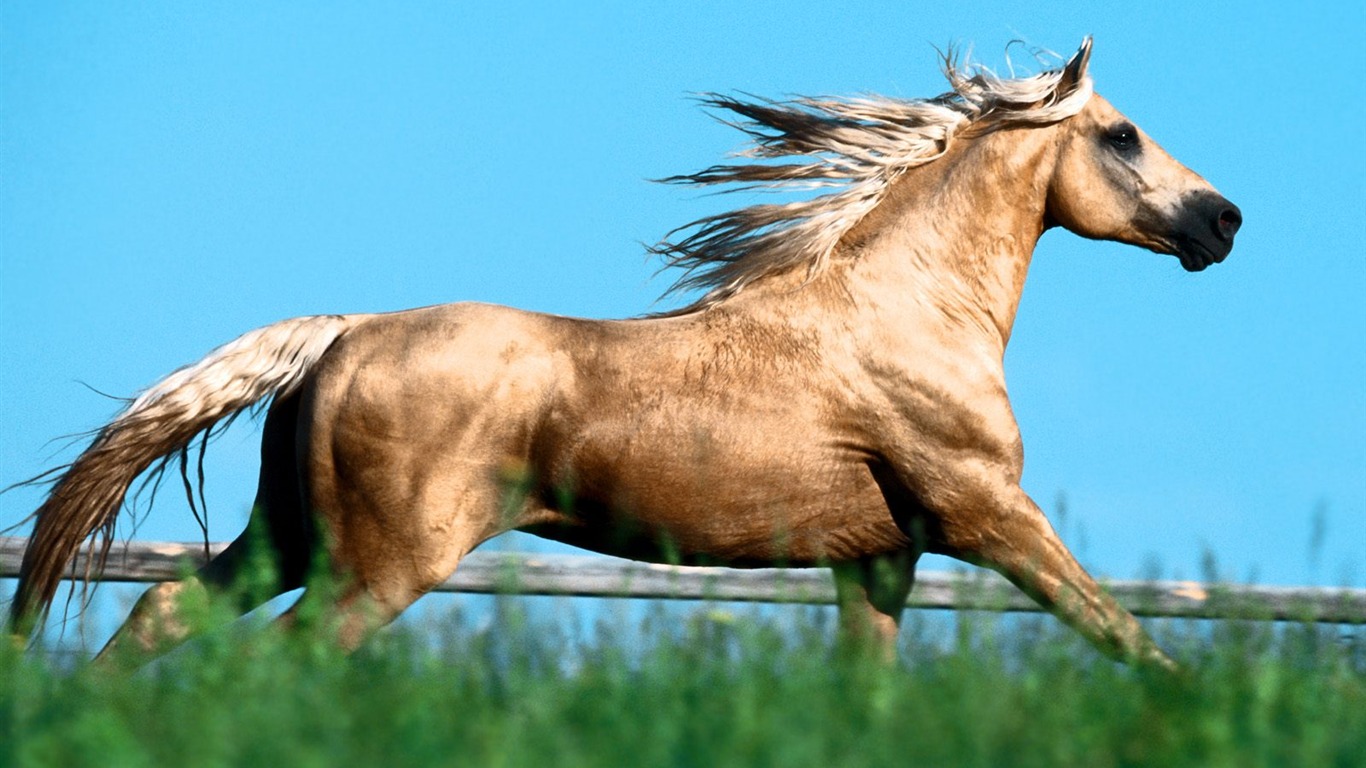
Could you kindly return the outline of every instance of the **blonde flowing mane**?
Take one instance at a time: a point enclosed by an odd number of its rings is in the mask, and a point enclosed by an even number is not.
[[[968,129],[993,130],[1006,126],[1054,124],[1079,112],[1092,94],[1092,80],[1086,73],[1092,41],[1087,38],[1067,66],[1026,77],[1004,78],[959,59],[952,51],[943,56],[943,70],[953,90],[930,99],[799,97],[789,101],[746,100],[710,93],[702,99],[704,106],[735,113],[744,119],[728,123],[748,134],[753,145],[733,156],[757,162],[716,165],[696,173],[663,179],[668,184],[733,185],[722,192],[749,190],[794,191],[828,188],[837,189],[807,200],[776,204],[759,204],[699,219],[673,231],[651,251],[685,272],[667,292],[702,289],[708,293],[680,312],[702,309],[735,295],[759,278],[805,265],[809,279],[826,269],[838,240],[880,203],[899,174],[943,156],[956,136]],[[794,163],[763,162],[777,158],[796,158]],[[1070,69],[1076,78],[1064,78]]]

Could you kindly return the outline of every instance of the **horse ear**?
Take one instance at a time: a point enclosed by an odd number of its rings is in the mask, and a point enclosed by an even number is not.
[[[1058,87],[1058,93],[1063,94],[1070,93],[1081,83],[1087,72],[1092,49],[1092,36],[1086,36],[1078,50],[1065,65]]]

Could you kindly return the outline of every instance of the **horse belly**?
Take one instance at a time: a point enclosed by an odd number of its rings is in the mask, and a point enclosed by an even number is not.
[[[721,451],[709,461],[682,461],[665,453],[638,460],[622,460],[609,468],[585,466],[573,494],[561,499],[563,522],[529,528],[529,532],[606,554],[653,561],[726,564],[740,566],[813,565],[906,549],[911,543],[896,523],[874,479],[862,464],[805,456],[767,457]]]

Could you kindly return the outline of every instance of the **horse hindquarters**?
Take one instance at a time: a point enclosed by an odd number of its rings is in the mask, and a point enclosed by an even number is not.
[[[523,509],[506,510],[506,462],[526,454],[527,425],[534,416],[518,411],[521,400],[506,393],[539,386],[538,378],[489,352],[489,339],[524,315],[501,308],[472,305],[452,305],[385,316],[341,340],[300,393],[298,464],[303,487],[302,504],[315,523],[334,583],[328,590],[307,589],[299,604],[313,600],[345,649],[350,650],[452,574],[462,557],[488,538],[527,522]],[[293,621],[297,610],[291,609],[284,621]]]
[[[324,620],[334,622],[339,641],[349,650],[451,574],[462,556],[487,538],[535,520],[538,510],[505,510],[505,460],[527,454],[526,435],[538,394],[546,385],[548,368],[538,356],[503,359],[496,353],[512,340],[530,346],[526,315],[502,308],[472,305],[449,305],[370,318],[336,341],[292,396],[276,404],[266,422],[257,505],[250,528],[192,579],[150,591],[121,635],[157,635],[149,628],[161,626],[160,641],[181,639],[188,631],[175,625],[169,610],[185,590],[216,596],[244,578],[250,564],[273,555],[277,579],[250,591],[233,590],[241,610],[302,584],[316,555],[324,555],[334,583],[306,591],[300,602],[313,601]],[[287,624],[297,616],[297,605],[282,618]],[[499,327],[514,338],[493,338]]]

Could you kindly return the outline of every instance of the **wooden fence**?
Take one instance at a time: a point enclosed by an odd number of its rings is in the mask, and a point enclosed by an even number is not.
[[[436,589],[441,592],[680,599],[825,604],[836,602],[832,579],[826,569],[733,569],[657,565],[593,556],[492,552],[474,552],[465,558],[454,576]],[[1127,608],[1139,616],[1289,620],[1366,625],[1366,588],[1279,587],[1204,583],[1188,581],[1108,581],[1105,586]],[[1040,607],[1003,578],[992,572],[976,570],[970,573],[920,572],[908,601],[908,607],[966,610],[1039,611]],[[204,560],[203,544],[151,542],[114,544],[102,580],[110,582],[158,582],[173,579]],[[0,579],[18,576],[26,538],[0,537]],[[84,552],[76,561],[73,573],[85,572]],[[226,544],[210,544],[210,551],[216,553]]]

